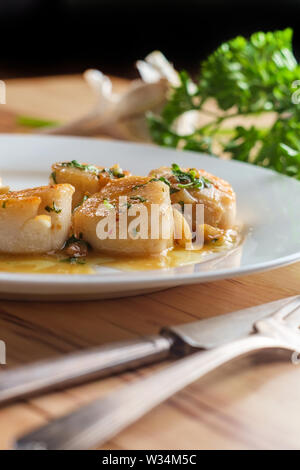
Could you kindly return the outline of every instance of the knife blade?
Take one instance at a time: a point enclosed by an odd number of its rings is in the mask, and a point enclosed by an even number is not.
[[[268,303],[240,310],[191,323],[182,324],[182,325],[166,327],[161,330],[161,334],[165,335],[169,335],[175,339],[173,347],[178,351],[182,350],[182,354],[187,353],[192,349],[211,349],[222,345],[228,342],[233,341],[254,332],[254,325],[257,321],[267,317],[277,310],[290,302],[298,296],[293,296]]]
[[[206,374],[235,359],[260,350],[268,350],[281,349],[300,352],[299,339],[299,317],[300,294],[286,304],[282,305],[266,319],[259,319],[249,333],[243,337],[206,351],[199,351],[177,360],[158,371],[122,387],[118,387],[111,393],[58,418],[20,437],[14,444],[14,450],[87,450],[103,444],[128,426],[132,424],[154,408]]]
[[[114,343],[96,348],[76,353],[71,353],[59,358],[41,361],[34,364],[6,371],[0,374],[0,404],[6,403],[22,398],[51,390],[86,382],[96,378],[100,378],[124,371],[167,359],[168,358],[188,355],[199,349],[211,349],[247,335],[253,332],[253,323],[271,314],[295,298],[291,297],[281,300],[190,323],[174,326],[164,327],[157,336],[150,336],[127,341]]]

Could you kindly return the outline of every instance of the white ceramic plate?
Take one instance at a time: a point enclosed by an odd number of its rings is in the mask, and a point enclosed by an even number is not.
[[[22,189],[47,183],[50,167],[53,162],[76,159],[106,166],[119,162],[122,167],[130,169],[134,173],[146,176],[150,169],[175,162],[184,166],[199,167],[227,180],[232,184],[237,194],[238,210],[238,221],[245,226],[247,234],[243,245],[226,256],[220,256],[202,263],[161,270],[125,272],[107,269],[92,275],[64,275],[0,273],[0,296],[6,298],[58,300],[63,299],[90,299],[131,295],[186,284],[205,282],[266,270],[300,260],[300,183],[276,173],[243,163],[226,161],[192,152],[181,152],[152,146],[78,138],[13,135],[0,135],[0,174],[5,184],[9,184],[13,189]]]

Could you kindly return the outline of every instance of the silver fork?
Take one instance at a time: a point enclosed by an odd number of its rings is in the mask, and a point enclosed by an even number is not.
[[[274,314],[254,324],[255,333],[206,352],[197,352],[186,358],[177,361],[172,365],[146,378],[127,386],[122,387],[106,397],[97,400],[68,415],[64,416],[29,434],[20,438],[15,445],[15,449],[43,449],[56,450],[60,449],[69,450],[89,449],[103,443],[131,424],[159,404],[194,381],[223,364],[253,351],[265,349],[284,349],[300,354],[300,295]]]

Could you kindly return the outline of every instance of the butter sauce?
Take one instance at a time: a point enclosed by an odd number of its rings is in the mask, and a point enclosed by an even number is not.
[[[239,242],[238,232],[234,230],[228,230],[223,237],[218,240],[207,243],[199,250],[186,250],[183,248],[177,247],[163,255],[154,257],[141,257],[111,256],[93,253],[90,254],[84,259],[79,258],[78,262],[70,262],[63,254],[31,255],[18,255],[0,254],[0,272],[16,273],[47,274],[84,275],[97,273],[97,267],[103,266],[123,271],[135,271],[152,270],[173,268],[198,263],[207,259],[208,255],[219,253],[226,252],[236,247]]]

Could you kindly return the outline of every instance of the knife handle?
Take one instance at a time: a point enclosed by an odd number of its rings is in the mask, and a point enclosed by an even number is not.
[[[92,379],[106,376],[132,368],[147,364],[167,358],[170,353],[170,349],[172,345],[172,340],[162,336],[150,336],[128,341],[114,343],[82,352],[68,354],[62,357],[38,362],[32,365],[24,366],[4,372],[0,372],[0,404],[18,399],[41,392],[81,383]]]
[[[161,371],[127,386],[122,387],[106,397],[97,400],[72,413],[55,420],[31,433],[21,437],[16,443],[14,448],[20,450],[85,450],[102,444],[141,417],[153,408],[177,392],[217,367],[237,357],[259,349],[283,347],[281,341],[255,334],[206,352],[198,352],[179,360]]]

